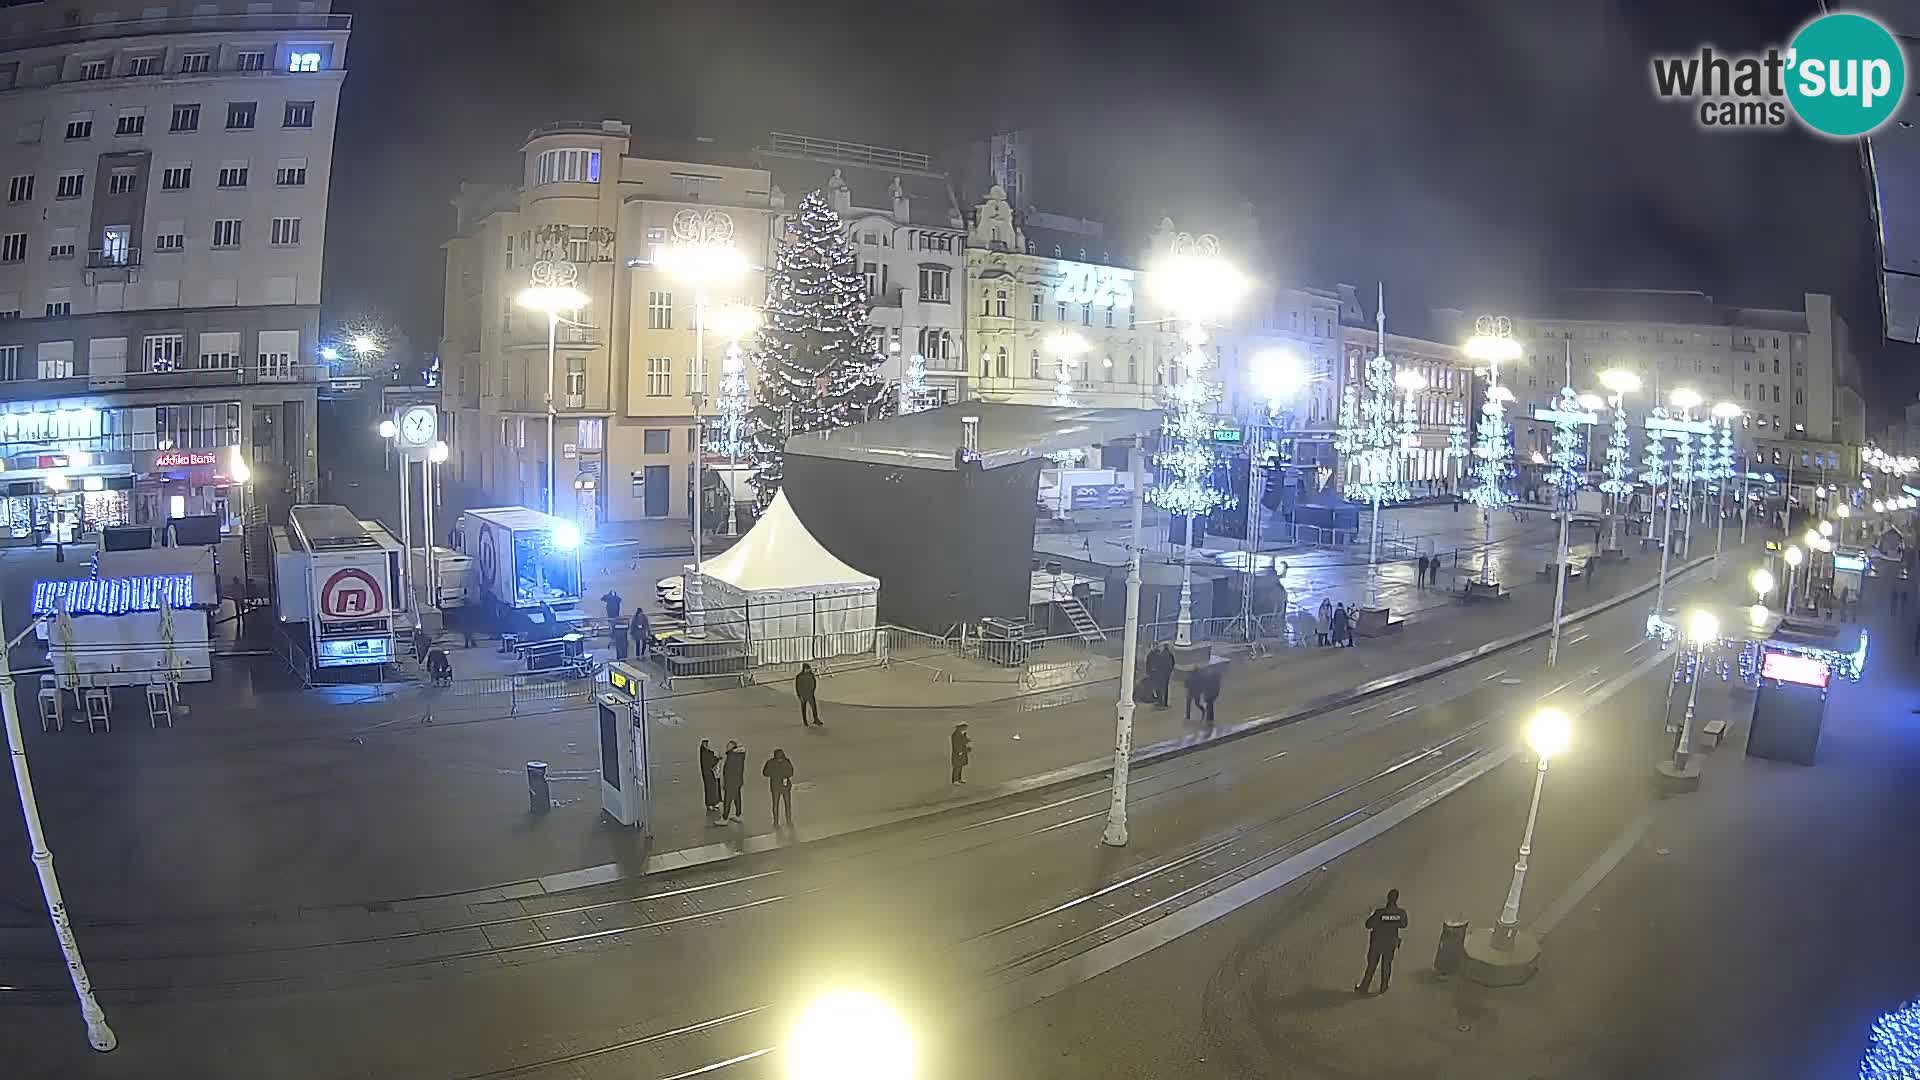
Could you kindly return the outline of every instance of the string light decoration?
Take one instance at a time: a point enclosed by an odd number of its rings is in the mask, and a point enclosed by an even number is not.
[[[908,357],[899,389],[898,411],[903,416],[934,408],[933,397],[927,380],[925,356],[917,352]]]
[[[731,343],[726,350],[719,394],[716,402],[719,422],[711,427],[708,448],[711,452],[736,460],[748,450],[749,390],[742,350],[737,343]]]
[[[1478,482],[1467,496],[1473,503],[1488,512],[1505,506],[1512,500],[1503,483],[1509,472],[1511,457],[1508,424],[1505,417],[1505,399],[1511,393],[1497,384],[1497,371],[1490,375],[1491,384],[1481,410],[1477,433],[1478,442],[1473,451],[1476,460],[1474,472]]]
[[[1614,393],[1611,398],[1611,408],[1613,413],[1612,430],[1609,437],[1603,479],[1599,486],[1602,492],[1618,499],[1631,495],[1634,489],[1628,424],[1623,393]]]
[[[751,475],[758,506],[764,510],[780,487],[784,474],[784,446],[787,435],[840,428],[887,414],[895,401],[881,372],[882,357],[874,348],[874,333],[867,323],[865,282],[843,224],[820,190],[806,194],[793,214],[769,280],[763,322],[753,341],[752,362],[759,374],[755,406],[750,410]]]
[[[1054,377],[1054,392],[1050,404],[1056,407],[1076,407],[1078,403],[1073,394],[1073,368],[1078,356],[1069,354],[1074,351],[1074,345],[1063,341],[1052,345],[1055,354]],[[1086,458],[1086,451],[1075,448],[1058,451],[1047,456],[1058,466],[1069,467],[1077,465]]]
[[[1883,1014],[1873,1023],[1867,1048],[1860,1063],[1858,1080],[1913,1080],[1920,1077],[1920,998]]]
[[[1720,429],[1713,477],[1722,485],[1729,485],[1735,474],[1735,459],[1733,430],[1734,418],[1730,416],[1723,419]]]
[[[1448,439],[1445,451],[1446,457],[1454,462],[1453,468],[1456,478],[1464,475],[1464,463],[1470,453],[1464,403],[1456,400],[1450,403]]]
[[[1344,444],[1357,473],[1346,482],[1346,497],[1352,501],[1378,504],[1407,498],[1407,487],[1400,474],[1403,442],[1408,428],[1396,388],[1393,365],[1385,355],[1376,353],[1368,362],[1364,378],[1365,397],[1358,397],[1350,385],[1347,389],[1347,403],[1352,409],[1343,409]]]
[[[31,608],[36,616],[54,616],[64,610],[67,615],[121,615],[138,612],[159,612],[164,605],[177,609],[195,606],[192,575],[149,575],[124,578],[65,579],[35,582]]]
[[[1668,470],[1665,449],[1665,439],[1656,433],[1650,431],[1645,441],[1641,479],[1653,490],[1667,485],[1672,477]],[[1666,407],[1657,405],[1650,410],[1649,418],[1655,422],[1670,419]]]
[[[1563,507],[1571,507],[1575,494],[1583,484],[1586,461],[1584,450],[1584,425],[1574,418],[1586,411],[1573,387],[1562,386],[1554,409],[1559,415],[1553,422],[1552,451],[1550,458],[1553,468],[1547,472],[1547,480],[1557,491]]]
[[[1155,506],[1188,519],[1190,529],[1192,519],[1231,504],[1231,497],[1211,484],[1215,464],[1211,441],[1213,424],[1207,408],[1220,397],[1220,388],[1202,375],[1210,361],[1203,348],[1206,333],[1197,326],[1190,326],[1184,335],[1188,349],[1177,361],[1181,367],[1181,376],[1167,392],[1166,417],[1162,424],[1163,446],[1154,461],[1165,471],[1165,479],[1148,490],[1147,499]]]

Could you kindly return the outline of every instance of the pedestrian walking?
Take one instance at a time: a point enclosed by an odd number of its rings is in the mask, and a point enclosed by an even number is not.
[[[627,626],[615,621],[610,628],[610,639],[615,660],[621,662],[627,661],[629,652],[629,636]]]
[[[1392,972],[1394,955],[1401,943],[1401,934],[1408,926],[1408,913],[1398,905],[1399,891],[1391,888],[1386,895],[1384,905],[1372,911],[1364,923],[1369,935],[1366,970],[1361,982],[1354,987],[1354,993],[1368,994],[1376,969],[1380,975],[1380,990],[1383,994],[1389,989]]]
[[[703,738],[699,744],[698,757],[703,789],[703,800],[710,824],[718,824],[722,801],[721,784],[718,772],[721,762],[720,756],[712,749],[708,740]]]
[[[655,643],[651,630],[650,621],[644,610],[636,608],[633,613],[629,627],[629,631],[633,649],[639,659],[644,661]]]
[[[1331,642],[1336,648],[1345,643],[1350,644],[1350,617],[1344,603],[1335,605],[1330,622],[1330,630]]]
[[[808,709],[812,710],[812,724],[816,726],[824,726],[820,718],[816,696],[817,676],[809,663],[804,663],[795,678],[794,685],[799,704],[802,727],[808,726]]]
[[[783,749],[775,748],[769,760],[763,764],[762,774],[768,781],[774,828],[780,827],[784,808],[785,823],[790,829],[793,824],[791,797],[794,766]]]
[[[1318,609],[1316,619],[1316,643],[1320,646],[1329,646],[1332,641],[1332,630],[1334,607],[1330,599],[1324,598]]]
[[[720,818],[722,822],[730,820],[736,822],[740,820],[746,753],[738,741],[729,741],[722,765],[722,802]]]
[[[950,739],[950,761],[951,767],[950,784],[965,784],[963,772],[970,759],[971,741],[968,732],[968,725],[963,721],[954,726]]]
[[[1222,677],[1219,670],[1220,665],[1211,664],[1190,671],[1186,681],[1187,693],[1186,719],[1191,720],[1195,704],[1200,706],[1203,731],[1210,734],[1215,727],[1215,704],[1220,693]]]
[[[599,598],[605,606],[607,617],[610,622],[619,622],[623,598],[615,589],[610,589]]]
[[[1147,667],[1152,694],[1150,699],[1156,708],[1164,709],[1168,707],[1170,682],[1175,666],[1175,659],[1171,649],[1164,642],[1153,648],[1148,654]]]

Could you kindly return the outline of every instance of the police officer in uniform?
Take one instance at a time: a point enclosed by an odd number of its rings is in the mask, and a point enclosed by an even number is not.
[[[1369,940],[1366,970],[1362,980],[1353,990],[1358,994],[1368,993],[1377,967],[1381,977],[1380,989],[1383,994],[1388,990],[1392,974],[1394,954],[1400,945],[1401,932],[1408,927],[1408,914],[1398,905],[1399,891],[1391,888],[1386,895],[1385,904],[1372,912],[1366,920],[1365,925],[1369,932]]]

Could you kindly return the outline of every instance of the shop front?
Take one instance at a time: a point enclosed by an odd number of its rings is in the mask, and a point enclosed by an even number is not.
[[[168,520],[194,515],[214,515],[223,522],[223,532],[238,528],[241,511],[241,488],[230,477],[235,452],[228,450],[26,453],[8,457],[0,474],[0,514],[6,542],[13,544],[48,542],[74,543],[104,527],[133,526],[163,527]]]

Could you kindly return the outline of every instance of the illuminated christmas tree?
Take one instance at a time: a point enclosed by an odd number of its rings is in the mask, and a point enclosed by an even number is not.
[[[764,322],[753,342],[753,363],[759,373],[757,400],[750,413],[752,480],[760,507],[769,504],[783,480],[784,441],[788,435],[843,427],[887,414],[894,405],[867,320],[866,287],[843,223],[819,190],[805,195],[792,217],[769,278]]]
[[[1628,426],[1623,395],[1616,394],[1612,399],[1613,422],[1608,444],[1604,478],[1600,485],[1600,491],[1619,499],[1631,494],[1633,490],[1633,483]]]
[[[908,357],[899,390],[898,413],[905,415],[927,410],[934,407],[934,400],[927,381],[925,357],[917,352]]]
[[[1573,388],[1566,386],[1560,390],[1554,409],[1560,416],[1553,423],[1551,468],[1547,475],[1548,482],[1554,486],[1563,507],[1571,507],[1576,492],[1583,486],[1585,475],[1584,433],[1581,429],[1584,425],[1568,417],[1586,412]]]
[[[1147,499],[1156,506],[1186,518],[1190,527],[1193,517],[1204,515],[1229,503],[1229,497],[1211,484],[1215,464],[1212,449],[1213,421],[1207,409],[1219,395],[1219,387],[1202,376],[1209,361],[1202,346],[1204,332],[1192,327],[1187,336],[1188,351],[1177,361],[1183,368],[1181,377],[1167,392],[1167,414],[1162,427],[1162,448],[1154,460],[1166,471],[1166,478],[1147,492]]]

